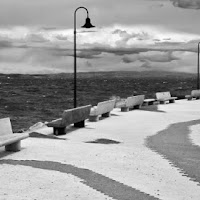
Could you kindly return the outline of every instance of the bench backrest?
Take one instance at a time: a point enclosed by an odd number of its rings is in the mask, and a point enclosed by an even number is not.
[[[138,105],[142,105],[142,104],[144,100],[144,95],[138,95],[136,96],[132,96],[127,98],[126,101],[126,107],[130,107]]]
[[[191,92],[191,96],[194,97],[200,97],[200,90],[192,90]]]
[[[171,98],[171,96],[170,92],[157,92],[156,94],[156,98],[159,100],[163,100]]]
[[[99,102],[97,105],[97,112],[96,110],[97,115],[101,115],[102,114],[107,113],[113,110],[115,105],[116,100],[107,100],[109,101]]]
[[[12,130],[11,121],[10,123],[10,118],[4,118],[0,119],[0,136],[9,135],[9,134],[13,134]]]
[[[62,115],[62,119],[61,124],[65,126],[69,126],[68,125],[82,121],[88,118],[90,113],[91,105],[86,105],[88,106],[84,106],[71,109],[65,110],[64,111]]]
[[[144,100],[144,96],[146,95],[136,95],[138,96],[133,96],[134,98],[134,106],[137,105],[142,105]]]

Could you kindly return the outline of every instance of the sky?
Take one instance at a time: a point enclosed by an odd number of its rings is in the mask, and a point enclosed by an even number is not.
[[[80,27],[84,25],[87,14],[84,9],[79,9],[76,13],[77,35],[77,71],[82,72],[95,71],[146,71],[150,70],[179,72],[196,73],[197,69],[197,62],[198,42],[200,42],[200,0],[91,0],[42,0],[38,1],[30,0],[0,0],[0,73],[44,74],[51,73],[73,72],[74,60],[73,54],[74,46],[74,13],[77,7],[83,6],[88,9],[91,22],[96,27],[92,29],[85,29]]]

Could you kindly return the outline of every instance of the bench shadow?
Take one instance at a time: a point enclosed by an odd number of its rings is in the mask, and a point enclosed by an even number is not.
[[[31,135],[29,136],[35,138],[50,139],[55,139],[62,140],[66,140],[68,139],[60,138],[56,136],[52,133],[52,134],[47,135],[40,133],[36,132],[32,132],[28,135]]]
[[[101,138],[91,141],[84,142],[87,143],[101,144],[117,144],[121,143],[121,142],[109,139],[104,138]]]
[[[104,117],[100,116],[99,119],[99,121],[102,121],[110,118],[112,116],[108,117]],[[98,121],[97,120],[97,122],[98,122]]]
[[[18,152],[6,151],[5,152],[4,147],[2,147],[2,150],[0,147],[0,159],[13,154]],[[23,148],[20,149],[23,150]]]
[[[54,139],[63,140],[67,140],[67,138],[61,138],[58,136],[63,136],[71,133],[79,129],[82,129],[82,128],[75,127],[72,125],[68,126],[67,126],[65,130],[65,133],[61,134],[60,134],[57,136],[53,134],[53,132],[49,134],[45,134],[44,132],[44,134],[36,131],[34,131],[30,133],[29,132],[29,137],[39,138],[46,139]],[[87,127],[87,124],[84,128],[83,126],[83,129],[89,129],[93,129],[95,128]]]
[[[157,112],[166,113],[165,111],[161,110],[159,110],[157,105],[150,105],[148,106],[142,106],[140,109],[140,110],[153,112]]]
[[[75,127],[73,125],[66,127],[65,132],[66,133],[62,135],[66,135],[73,132],[77,130],[84,129],[93,129],[95,128],[90,127],[86,125],[86,126],[81,128]]]
[[[119,116],[121,115],[113,114],[111,112],[111,116]]]

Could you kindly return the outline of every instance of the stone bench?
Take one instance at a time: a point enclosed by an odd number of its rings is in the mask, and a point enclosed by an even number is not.
[[[95,122],[93,121],[98,121],[100,116],[104,117],[108,117],[110,116],[110,112],[114,109],[116,100],[107,100],[109,101],[99,102],[97,105],[97,106],[92,107],[90,112],[89,121]]]
[[[134,108],[138,109],[142,106],[144,99],[144,95],[135,95],[137,96],[132,96],[127,98],[127,99],[124,100],[120,103],[119,104],[120,107],[122,112],[127,112],[131,109],[135,109]]]
[[[186,100],[199,99],[200,97],[200,90],[192,90],[191,93],[191,95],[187,95],[184,97],[188,99]]]
[[[78,128],[85,127],[85,120],[88,119],[90,113],[91,105],[86,105],[88,106],[84,106],[71,109],[65,110],[64,111],[62,115],[62,118],[57,119],[47,123],[48,128],[49,127],[53,127],[54,131],[54,135],[58,135],[65,134],[65,128],[70,125],[73,124],[74,124],[74,127],[80,127]]]
[[[29,134],[27,133],[14,133],[13,135],[11,123],[10,120],[10,118],[2,118],[4,119],[0,119],[0,147],[5,146],[5,150],[8,151],[15,151],[13,152],[20,151],[21,149],[21,140],[22,140],[29,137]]]
[[[170,92],[157,92],[156,94],[156,98],[158,102],[159,100],[160,104],[165,104],[166,102],[173,103],[176,101],[174,100],[178,98],[176,97],[171,97],[171,96]]]

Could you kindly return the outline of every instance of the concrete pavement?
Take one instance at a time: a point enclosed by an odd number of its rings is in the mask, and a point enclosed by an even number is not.
[[[86,122],[86,127],[82,129],[69,128],[66,135],[60,136],[56,139],[51,138],[52,128],[42,127],[35,132],[42,133],[49,137],[32,137],[22,141],[23,148],[20,152],[12,153],[5,152],[3,148],[0,148],[0,175],[1,179],[0,188],[0,199],[10,200],[33,199],[57,199],[61,200],[67,199],[71,200],[76,199],[98,199],[102,200],[107,199],[125,200],[134,199],[165,199],[178,200],[189,199],[200,200],[200,188],[199,183],[200,171],[198,168],[200,151],[199,147],[200,143],[200,100],[189,101],[185,100],[180,100],[172,104],[143,107],[139,110],[135,110],[128,112],[121,112],[119,108],[114,110],[111,117],[95,122]]]

